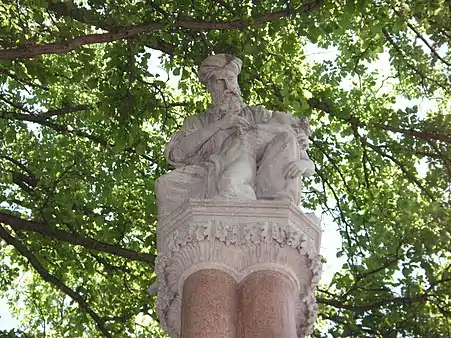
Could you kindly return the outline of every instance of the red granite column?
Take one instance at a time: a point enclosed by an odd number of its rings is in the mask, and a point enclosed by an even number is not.
[[[274,271],[259,271],[247,276],[240,284],[238,288],[239,302],[239,317],[240,319],[239,338],[291,338],[296,337],[296,321],[295,317],[296,311],[295,307],[296,295],[292,285],[286,276]]]
[[[196,272],[190,275],[184,282],[182,298],[182,338],[217,338],[221,337],[228,338],[237,338],[237,312],[238,304],[236,291],[237,287],[235,280],[227,274],[219,270],[209,269],[205,269]]]

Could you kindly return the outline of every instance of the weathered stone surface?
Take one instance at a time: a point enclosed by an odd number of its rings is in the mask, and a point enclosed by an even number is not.
[[[239,285],[239,297],[240,302],[239,307],[239,338],[257,338],[266,337],[270,338],[287,337],[296,337],[296,297],[295,290],[290,281],[283,274],[273,271],[257,271],[246,277]]]
[[[307,153],[310,130],[307,119],[298,119],[285,112],[271,112],[262,107],[251,107],[243,104],[237,80],[242,65],[240,60],[225,53],[206,58],[199,70],[200,81],[206,85],[213,98],[213,107],[207,111],[188,118],[181,129],[171,139],[164,153],[168,161],[176,169],[158,179],[156,186],[159,223],[157,230],[158,255],[155,267],[158,279],[157,311],[161,324],[172,337],[283,337],[304,336],[309,333],[316,317],[315,287],[321,271],[321,262],[318,253],[321,233],[316,216],[302,213],[298,207],[300,200],[300,178],[314,174],[314,166]]]
[[[241,68],[241,60],[229,55],[219,54],[206,59],[199,69],[200,79],[208,87],[213,99],[213,107],[207,111],[188,118],[181,129],[171,139],[166,148],[165,154],[168,162],[177,169],[158,179],[156,187],[159,211],[161,218],[176,210],[189,198],[249,200],[262,199],[287,199],[298,205],[300,196],[300,176],[311,176],[314,172],[314,166],[307,153],[310,131],[307,119],[298,119],[287,113],[269,111],[263,107],[251,107],[243,103],[237,81],[237,76]]]
[[[184,283],[183,290],[182,310],[181,315],[182,327],[181,331],[184,338],[209,338],[213,337],[236,338],[237,336],[238,296],[236,292],[236,282],[233,278],[223,271],[211,269],[203,269],[188,276]]]
[[[317,251],[320,245],[321,232],[316,218],[302,212],[289,201],[225,201],[189,200],[178,212],[160,222],[157,230],[159,254],[156,263],[156,270],[158,278],[157,312],[162,326],[168,331],[171,337],[179,337],[181,329],[180,325],[182,296],[185,282],[191,275],[205,269],[212,269],[222,271],[231,277],[239,284],[250,275],[259,271],[270,271],[279,273],[288,281],[296,300],[296,309],[295,314],[297,331],[300,337],[308,333],[316,318],[316,307],[314,291],[321,272],[321,261]],[[202,293],[196,295],[202,300]]]

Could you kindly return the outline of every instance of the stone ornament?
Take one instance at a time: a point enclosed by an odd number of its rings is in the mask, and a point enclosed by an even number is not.
[[[159,253],[156,263],[156,271],[158,279],[157,313],[162,327],[169,333],[170,337],[180,337],[180,327],[182,292],[184,280],[191,274],[202,269],[219,269],[232,276],[238,284],[246,277],[255,271],[268,270],[280,272],[288,278],[299,297],[297,301],[297,329],[299,338],[309,334],[316,320],[317,307],[314,292],[321,275],[321,258],[317,252],[321,235],[318,219],[312,215],[307,216],[288,202],[279,202],[257,201],[245,204],[241,203],[224,202],[219,205],[214,201],[190,200],[180,213],[160,224],[158,229]],[[212,214],[218,215],[215,219],[210,218]]]

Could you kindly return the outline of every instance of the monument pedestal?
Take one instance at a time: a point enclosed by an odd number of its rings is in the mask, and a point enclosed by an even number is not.
[[[191,199],[175,212],[159,220],[157,231],[158,258],[155,265],[158,281],[157,312],[162,326],[172,338],[217,337],[243,338],[272,337],[302,337],[309,334],[316,319],[316,303],[314,293],[321,271],[321,261],[318,253],[321,235],[318,219],[312,214],[305,214],[289,202],[260,200],[254,201],[219,201]]]

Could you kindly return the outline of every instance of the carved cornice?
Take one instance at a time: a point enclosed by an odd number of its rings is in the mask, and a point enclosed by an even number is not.
[[[298,335],[303,336],[309,334],[316,319],[316,303],[314,291],[321,274],[321,258],[317,252],[319,246],[321,234],[316,217],[308,217],[295,207],[286,203],[270,201],[256,201],[248,203],[230,202],[222,203],[190,200],[178,213],[160,223],[158,229],[159,253],[156,263],[156,270],[158,281],[157,311],[162,327],[166,329],[171,337],[180,337],[180,321],[181,293],[184,280],[193,272],[207,268],[213,268],[225,271],[239,282],[253,272],[260,270],[269,270],[278,271],[286,275],[299,295],[298,306]]]
[[[243,201],[223,200],[225,201],[189,199],[186,203],[181,206],[178,210],[169,216],[159,220],[157,231],[161,245],[167,238],[172,236],[173,231],[182,227],[188,222],[210,220],[213,218],[217,220],[244,219],[249,222],[267,220],[286,222],[292,226],[298,228],[314,241],[317,250],[319,250],[321,239],[321,235],[320,220],[312,213],[304,213],[296,206],[290,202],[286,201],[270,200]],[[161,250],[159,246],[157,250]]]

